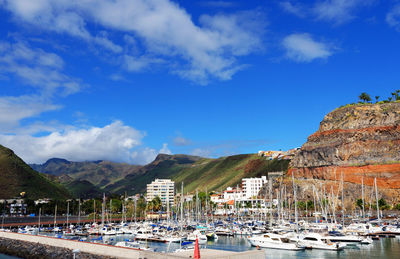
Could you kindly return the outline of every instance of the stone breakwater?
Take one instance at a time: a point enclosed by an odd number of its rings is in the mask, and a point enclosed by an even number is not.
[[[38,243],[16,240],[5,238],[0,238],[0,253],[14,256],[22,258],[37,259],[58,258],[73,258],[73,253],[71,249],[56,247],[51,246]],[[77,254],[76,258],[83,259],[112,259],[117,257],[112,257],[97,255],[82,252]]]
[[[379,189],[391,195],[396,193],[400,201],[400,103],[387,103],[382,104],[357,105],[337,109],[325,116],[317,132],[308,137],[307,142],[301,147],[300,151],[291,162],[289,172],[295,174],[296,178],[313,179],[332,181],[340,180],[343,171],[344,181],[353,184],[360,184],[363,176],[365,185],[372,186],[376,176]]]

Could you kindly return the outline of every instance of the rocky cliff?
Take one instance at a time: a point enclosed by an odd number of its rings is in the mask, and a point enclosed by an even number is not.
[[[360,184],[363,177],[365,185],[372,185],[375,177],[377,178],[378,188],[388,195],[400,194],[400,103],[385,103],[383,104],[376,104],[356,105],[339,108],[326,115],[320,125],[319,130],[310,136],[299,152],[291,162],[290,167],[290,172],[294,173],[297,178],[329,180],[333,181],[340,180],[342,171],[345,183]]]

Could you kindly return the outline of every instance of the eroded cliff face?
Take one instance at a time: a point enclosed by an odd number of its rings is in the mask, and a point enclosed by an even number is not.
[[[360,184],[363,177],[365,185],[373,185],[373,179],[377,176],[378,188],[383,189],[396,189],[400,192],[400,103],[388,103],[384,104],[364,105],[340,108],[326,115],[321,123],[318,131],[310,136],[299,152],[291,162],[289,171],[295,173],[296,178],[317,179],[332,181],[339,180],[343,171],[344,182]],[[388,192],[393,194],[393,190]]]

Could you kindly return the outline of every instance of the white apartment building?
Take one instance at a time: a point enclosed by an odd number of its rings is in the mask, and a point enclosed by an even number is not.
[[[262,178],[243,178],[242,180],[242,184],[243,194],[246,199],[248,199],[252,197],[257,196],[262,187],[268,182],[267,177],[265,176],[260,177]]]
[[[175,205],[174,204],[174,187],[175,183],[169,179],[155,179],[152,183],[148,184],[147,185],[147,201],[151,201],[153,199],[158,196],[161,200],[163,205],[169,204],[171,206]]]

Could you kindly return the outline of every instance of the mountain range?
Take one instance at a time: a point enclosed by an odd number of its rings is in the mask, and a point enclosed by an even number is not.
[[[132,165],[120,163],[115,163],[107,161],[100,161],[72,162],[64,159],[54,158],[41,165],[30,165],[40,172],[47,174],[55,180],[60,182],[71,192],[76,196],[82,197],[87,196],[100,196],[102,192],[129,195],[146,192],[146,185],[156,178],[168,178],[174,180],[178,188],[184,182],[185,192],[190,192],[197,189],[204,190],[207,188],[210,191],[224,189],[229,186],[235,186],[241,183],[242,177],[252,177],[264,175],[268,172],[277,171],[283,171],[287,170],[289,161],[285,160],[278,160],[268,161],[254,154],[246,154],[223,157],[215,159],[179,154],[175,155],[159,154],[152,163],[142,166]]]

